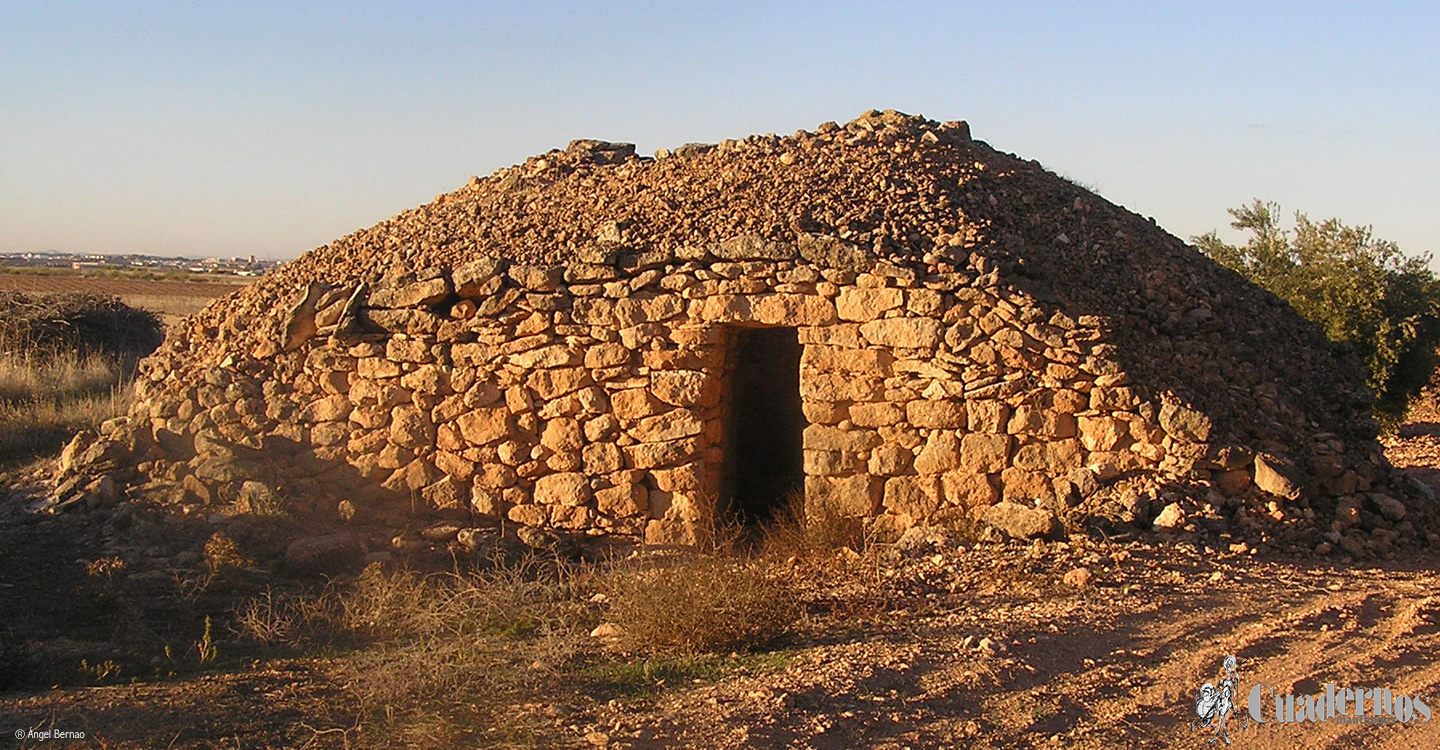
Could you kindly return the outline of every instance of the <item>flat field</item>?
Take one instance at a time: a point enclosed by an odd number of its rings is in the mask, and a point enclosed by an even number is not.
[[[196,276],[183,279],[158,279],[90,276],[77,274],[0,273],[0,290],[14,290],[35,294],[82,292],[117,296],[128,305],[157,312],[168,327],[183,317],[197,312],[211,301],[244,288],[249,282],[238,276]]]

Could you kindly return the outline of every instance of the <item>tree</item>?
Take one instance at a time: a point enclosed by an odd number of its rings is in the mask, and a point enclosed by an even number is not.
[[[1192,240],[1204,253],[1288,302],[1301,315],[1321,326],[1332,341],[1349,343],[1368,366],[1368,383],[1376,395],[1375,417],[1389,431],[1400,425],[1410,402],[1430,380],[1436,365],[1436,348],[1440,341],[1440,282],[1428,268],[1430,256],[1407,257],[1394,242],[1373,238],[1370,227],[1350,227],[1333,218],[1319,223],[1296,211],[1294,230],[1283,229],[1278,223],[1279,205],[1258,200],[1247,206],[1229,210],[1234,228],[1252,233],[1244,246],[1225,244],[1213,231]]]

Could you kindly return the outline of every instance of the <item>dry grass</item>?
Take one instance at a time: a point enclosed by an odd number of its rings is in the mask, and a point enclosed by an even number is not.
[[[131,388],[122,366],[110,358],[100,355],[79,356],[71,355],[45,359],[0,355],[0,466],[55,452],[77,431],[124,413],[131,403]]]
[[[761,548],[762,556],[782,560],[794,557],[804,560],[830,559],[838,549],[847,548],[856,552],[863,552],[869,547],[862,519],[841,515],[833,507],[820,503],[806,504],[803,491],[797,490],[786,497],[776,516],[765,528]]]
[[[754,649],[767,645],[786,632],[799,616],[791,591],[765,562],[724,556],[696,555],[663,560],[638,569],[615,573],[609,594],[611,601],[610,619],[619,625],[626,643],[633,649],[656,653],[724,653]]]
[[[118,299],[87,294],[33,295],[17,292],[0,292],[0,467],[58,451],[73,433],[125,412],[129,405],[131,379],[136,361],[150,352],[160,341],[159,322],[153,314],[123,305]]]

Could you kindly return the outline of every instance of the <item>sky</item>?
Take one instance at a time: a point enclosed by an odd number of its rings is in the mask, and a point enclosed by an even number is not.
[[[1073,178],[1185,239],[1215,228],[1234,241],[1226,209],[1260,198],[1309,215],[1368,226],[1412,255],[1440,252],[1440,4],[1429,2],[887,2],[361,2],[98,2],[0,0],[0,252],[47,250],[286,259],[462,186],[466,181],[582,137],[635,142],[641,151],[846,121],[873,107],[968,121],[975,137]]]

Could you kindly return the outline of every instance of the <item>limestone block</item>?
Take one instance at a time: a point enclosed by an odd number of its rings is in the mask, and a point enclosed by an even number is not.
[[[401,374],[402,370],[400,363],[379,357],[364,357],[357,360],[356,372],[359,377],[372,380],[384,378],[397,377]]]
[[[893,353],[883,349],[842,347],[822,344],[805,345],[801,360],[802,368],[833,373],[838,372],[862,373],[880,377],[889,377],[895,360]]]
[[[600,513],[617,518],[625,518],[638,516],[648,511],[648,494],[642,485],[634,484],[628,484],[595,491],[596,507]]]
[[[817,401],[807,400],[802,402],[802,411],[808,423],[834,425],[849,418],[849,406],[826,401]]]
[[[446,475],[462,483],[469,483],[475,474],[475,464],[458,453],[444,450],[437,450],[431,455],[437,469]]]
[[[814,295],[801,294],[772,293],[753,296],[750,306],[752,318],[755,322],[769,325],[788,326],[820,326],[833,322],[836,316],[834,305],[828,299]]]
[[[1064,531],[1059,519],[1050,511],[1027,506],[1023,504],[1006,501],[989,507],[982,517],[985,522],[1003,531],[1012,538],[1021,539],[1034,539],[1038,538],[1057,539],[1063,537]]]
[[[702,371],[681,369],[656,371],[651,373],[651,391],[658,400],[676,406],[709,406],[718,403],[719,389],[718,379],[708,377]]]
[[[1254,456],[1254,482],[1258,488],[1273,495],[1293,500],[1301,498],[1302,490],[1298,472],[1288,461],[1260,452]]]
[[[642,294],[621,298],[615,302],[613,313],[616,325],[621,328],[634,326],[644,323],[662,322],[675,317],[684,311],[685,305],[683,301],[677,294]]]
[[[834,402],[855,401],[867,402],[880,400],[883,389],[878,379],[862,377],[838,373],[827,373],[804,369],[801,374],[800,391],[802,397],[809,400]]]
[[[1009,417],[1009,407],[997,400],[984,399],[966,400],[965,405],[968,417],[968,427],[970,431],[997,434],[1005,433]]]
[[[1159,422],[1162,429],[1173,437],[1195,443],[1203,443],[1208,440],[1212,426],[1211,420],[1201,412],[1183,405],[1165,402],[1160,409]]]
[[[840,515],[854,517],[864,517],[873,515],[881,502],[882,480],[862,474],[848,477],[834,477],[806,476],[805,481],[806,502],[828,508]]]
[[[434,395],[442,394],[448,391],[448,378],[442,368],[433,364],[426,364],[418,367],[413,371],[404,374],[400,380],[401,386],[421,394]]]
[[[1024,435],[1050,437],[1073,437],[1076,433],[1076,421],[1073,415],[1031,405],[1022,405],[1017,407],[1007,425],[1007,433],[1014,435]]]
[[[545,526],[549,520],[549,514],[547,509],[537,504],[517,504],[507,510],[507,518],[512,522],[526,526]]]
[[[664,404],[654,397],[649,388],[631,388],[613,392],[610,397],[611,412],[617,419],[627,422],[634,421],[657,414],[667,408]]]
[[[428,340],[397,335],[392,337],[387,341],[385,357],[390,360],[398,362],[425,363],[434,361]]]
[[[526,384],[542,399],[553,399],[575,391],[593,382],[587,370],[579,367],[536,370],[527,377]]]
[[[693,411],[686,409],[674,409],[658,415],[643,418],[626,428],[626,432],[640,442],[651,443],[671,441],[698,435],[704,431],[704,424]]]
[[[618,343],[608,342],[606,343],[599,343],[586,348],[584,355],[584,364],[587,368],[598,369],[612,367],[626,364],[630,361],[631,351]]]
[[[508,436],[511,431],[508,411],[503,408],[481,408],[472,411],[457,418],[455,423],[464,439],[472,445],[479,446],[486,445],[500,440]]]
[[[939,507],[939,480],[933,477],[909,476],[900,476],[885,479],[882,504],[887,512],[906,515],[916,522],[922,522],[930,518]]]
[[[623,447],[622,452],[625,457],[625,463],[628,468],[647,469],[678,465],[695,459],[699,449],[699,443],[694,437],[657,443],[644,443]]]
[[[455,480],[445,476],[438,481],[421,489],[419,494],[429,507],[437,509],[460,509],[469,503],[471,494],[468,487]]]
[[[389,438],[392,443],[407,448],[419,448],[431,445],[435,442],[435,429],[427,414],[411,406],[407,405],[398,407],[392,411],[389,429]]]
[[[1120,448],[1129,436],[1129,425],[1127,420],[1106,415],[1100,416],[1078,416],[1077,421],[1080,440],[1087,451],[1111,451]]]
[[[836,427],[812,424],[805,428],[802,435],[804,450],[862,452],[881,444],[882,440],[875,431],[867,429],[842,430]]]
[[[342,421],[347,419],[353,407],[346,395],[336,394],[312,401],[302,409],[300,417],[303,421],[313,423]]]
[[[854,474],[866,470],[865,462],[861,460],[857,454],[845,451],[835,451],[805,450],[803,454],[805,474],[821,476],[838,476]]]
[[[518,480],[517,471],[512,467],[497,463],[489,463],[478,466],[474,480],[478,486],[493,489],[502,489],[515,486]]]
[[[1000,482],[1003,499],[1030,504],[1033,500],[1051,498],[1053,490],[1053,484],[1049,475],[1044,472],[1029,471],[1012,466],[1003,470],[1000,475]]]
[[[875,403],[861,403],[853,404],[849,409],[849,418],[855,425],[863,427],[876,427],[893,425],[905,418],[905,410],[898,404],[883,402]]]
[[[966,508],[986,507],[999,501],[1000,495],[987,475],[972,473],[963,470],[945,474],[941,478],[942,496],[947,503]]]
[[[917,472],[923,475],[937,475],[962,466],[961,440],[951,431],[937,431],[931,435],[919,454],[915,457],[914,466]]]
[[[1001,434],[971,433],[965,435],[961,440],[960,464],[968,473],[987,474],[1000,471],[1008,464],[1010,436]]]
[[[953,400],[916,400],[907,402],[905,407],[906,419],[914,427],[953,430],[966,428],[968,423],[967,408],[963,403]]]
[[[1047,472],[1053,475],[1068,475],[1070,471],[1079,467],[1081,463],[1081,454],[1078,440],[1070,439],[1047,442],[1031,443],[1017,448],[1012,462],[1014,466],[1030,471]]]
[[[540,438],[540,444],[553,451],[561,453],[574,453],[579,451],[584,443],[582,430],[578,421],[571,418],[556,418],[548,421],[542,430]]]
[[[370,306],[378,308],[411,308],[434,304],[444,299],[451,292],[449,279],[443,276],[394,287],[379,287],[371,292],[367,301]]]
[[[552,292],[556,290],[563,276],[563,268],[559,266],[548,266],[521,264],[513,264],[507,271],[507,275],[520,286],[533,292]]]
[[[915,455],[911,450],[900,445],[887,442],[872,450],[867,467],[870,474],[878,476],[892,476],[906,473],[910,470]]]
[[[1117,386],[1107,387],[1097,386],[1090,391],[1090,408],[1095,410],[1110,411],[1132,411],[1138,404],[1138,400],[1130,387]]]
[[[581,353],[564,344],[553,344],[510,355],[509,360],[512,364],[527,370],[542,368],[565,367],[580,364],[582,359]]]
[[[579,506],[588,504],[593,497],[587,475],[577,472],[562,472],[543,475],[536,480],[533,494],[534,502],[543,505],[560,505]]]
[[[933,349],[941,345],[943,334],[943,326],[939,321],[928,318],[890,318],[863,323],[860,327],[861,334],[872,344],[897,348]]]

